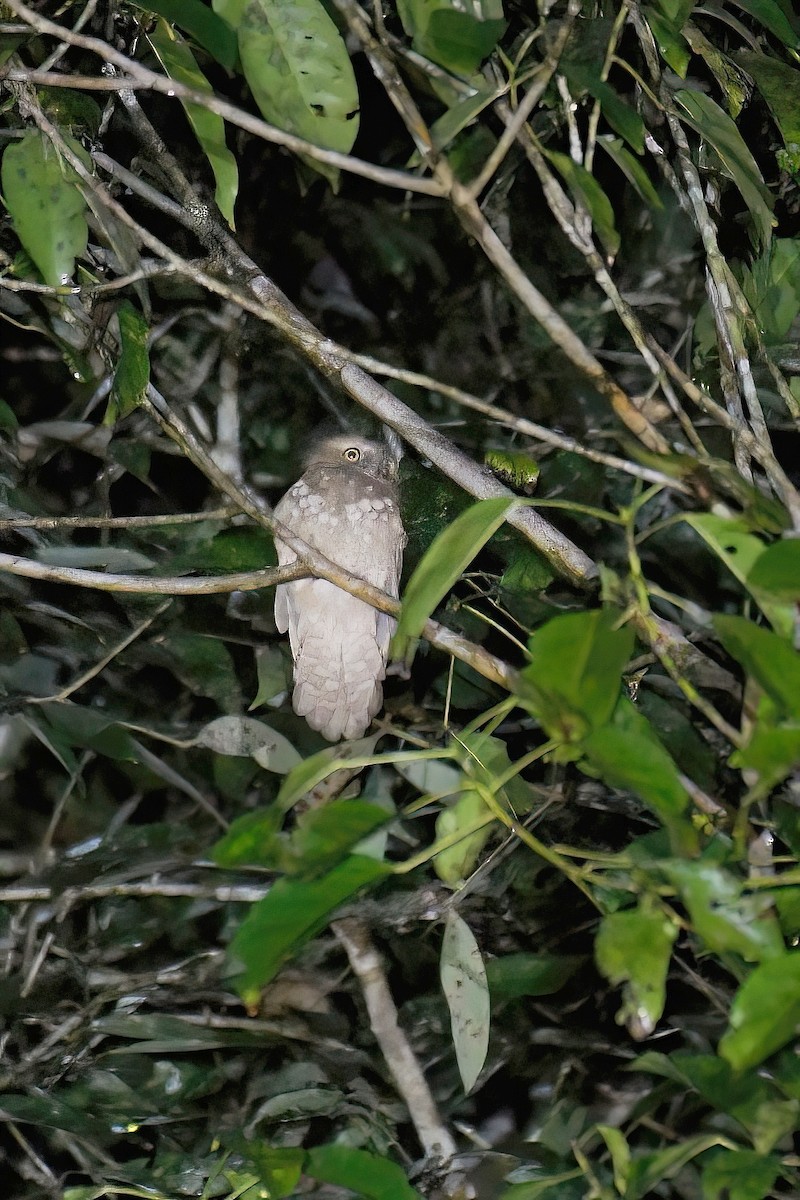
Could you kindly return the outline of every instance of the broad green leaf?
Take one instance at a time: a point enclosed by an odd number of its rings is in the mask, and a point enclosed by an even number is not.
[[[120,338],[120,352],[114,376],[112,399],[105,420],[111,424],[125,417],[141,404],[145,397],[150,379],[150,362],[148,344],[149,325],[142,315],[129,301],[123,301],[117,313]]]
[[[636,910],[626,910],[607,915],[601,922],[595,941],[595,955],[598,967],[614,986],[623,986],[623,1004],[616,1016],[618,1023],[625,1024],[633,1037],[639,1039],[651,1036],[662,1014],[665,1001],[666,979],[673,946],[678,931],[676,926],[659,910],[642,903]]]
[[[685,522],[699,534],[720,558],[734,575],[751,593],[775,629],[786,636],[790,636],[794,623],[794,613],[791,605],[782,603],[767,591],[750,589],[749,582],[753,568],[765,551],[765,542],[751,532],[743,521],[710,513],[698,513],[684,517]]]
[[[310,810],[300,816],[289,841],[289,850],[292,857],[294,870],[304,875],[317,874],[330,869],[361,842],[392,819],[393,814],[378,806],[359,799],[336,799],[319,808]]]
[[[685,79],[691,56],[689,48],[681,32],[686,16],[693,6],[691,2],[677,20],[664,15],[664,4],[645,7],[646,18],[657,44],[661,56],[680,78]]]
[[[237,64],[238,52],[236,36],[229,24],[199,0],[133,0],[137,7],[158,14],[169,22],[177,25],[223,66],[232,71]]]
[[[467,4],[454,0],[399,0],[398,11],[406,33],[412,38],[414,49],[432,61],[457,74],[471,76],[477,71],[481,63],[493,50],[506,28],[502,0],[472,0]]]
[[[81,191],[77,174],[59,155],[49,140],[39,130],[27,130],[20,140],[7,146],[3,154],[0,176],[5,204],[20,242],[49,286],[58,287],[69,283],[75,268],[75,259],[85,253],[88,237],[87,206]],[[64,139],[73,152],[91,169],[91,162],[79,143],[68,134]]]
[[[280,774],[286,774],[302,761],[301,756],[287,738],[259,719],[234,714],[217,717],[203,727],[197,735],[193,744],[209,749],[218,754],[253,758],[264,768]]]
[[[777,37],[782,40],[787,47],[796,50],[800,45],[800,36],[793,26],[780,6],[775,0],[731,0],[736,6],[754,17],[767,29]]]
[[[800,763],[800,722],[769,727],[762,718],[755,727],[747,745],[734,752],[729,760],[730,765],[738,769],[748,769],[756,771],[759,775],[760,791],[763,796],[790,774]]]
[[[696,847],[696,833],[685,815],[689,798],[675,763],[661,744],[647,719],[626,697],[620,696],[610,724],[592,730],[583,741],[584,761],[580,764],[584,770],[590,769],[611,786],[629,790],[640,796],[668,828],[674,844],[688,854]]]
[[[758,256],[750,267],[742,266],[738,268],[744,294],[751,306],[765,344],[774,349],[786,338],[800,310],[800,242],[795,238],[774,238],[765,252]],[[796,141],[800,142],[800,94],[798,100],[798,124]],[[798,92],[800,92],[800,72],[796,72]]]
[[[740,616],[717,614],[713,619],[714,626],[724,646],[733,657],[744,666],[748,674],[754,678],[775,704],[781,714],[795,720],[800,720],[800,657],[788,640]]]
[[[640,1060],[638,1066],[677,1081],[683,1090],[689,1086],[712,1108],[731,1115],[747,1131],[758,1153],[768,1153],[794,1125],[798,1114],[798,1100],[785,1101],[773,1082],[765,1079],[754,1071],[735,1072],[727,1061],[717,1055],[688,1054],[679,1052],[670,1056],[646,1056],[650,1059],[645,1066]]]
[[[625,1195],[626,1200],[644,1200],[654,1194],[654,1189],[664,1180],[673,1178],[690,1161],[713,1147],[723,1144],[725,1139],[719,1134],[700,1134],[696,1136],[686,1138],[665,1149],[641,1156],[632,1160],[628,1186]]]
[[[284,815],[272,805],[252,812],[244,813],[235,819],[221,839],[216,842],[211,851],[211,857],[218,865],[226,867],[245,866],[261,866],[284,870],[285,837],[280,836],[279,831]]]
[[[355,77],[345,44],[336,26],[319,0],[248,0],[237,28],[240,55],[245,76],[258,106],[266,119],[278,127],[298,135],[315,145],[347,153],[353,146],[359,127],[359,101]]]
[[[644,150],[644,123],[638,113],[626,103],[608,83],[601,78],[599,65],[575,61],[572,57],[565,65],[565,73],[572,91],[586,91],[599,102],[602,112],[612,129],[625,140],[636,154],[642,154]]]
[[[598,136],[597,143],[609,156],[625,176],[648,207],[652,209],[663,209],[663,204],[646,170],[634,155],[625,147],[620,139],[611,135],[605,134]]]
[[[465,921],[451,909],[447,918],[442,947],[440,967],[442,986],[449,1007],[453,1040],[458,1067],[465,1093],[469,1093],[477,1080],[486,1058],[490,1028],[490,996],[483,959],[474,936]]]
[[[774,1185],[781,1168],[779,1156],[759,1154],[754,1150],[721,1148],[703,1157],[701,1169],[701,1184],[703,1200],[718,1200],[723,1195],[729,1200],[761,1200],[773,1194]]]
[[[800,72],[796,66],[791,66],[765,54],[741,50],[736,56],[736,60],[752,77],[759,91],[768,105],[786,146],[800,142]]]
[[[758,965],[737,991],[732,1003],[728,1029],[720,1041],[719,1052],[737,1071],[757,1066],[796,1035],[800,1019],[800,952],[796,951]]]
[[[675,102],[682,111],[681,118],[711,145],[734,180],[753,218],[757,243],[762,246],[768,243],[776,222],[772,213],[773,199],[765,184],[757,163],[733,121],[709,96],[697,91],[682,90],[675,93]]]
[[[590,729],[603,727],[610,720],[620,694],[622,670],[630,657],[634,640],[633,631],[628,627],[614,629],[619,614],[609,608],[565,614],[553,618],[534,633],[529,642],[530,664],[523,669],[521,698],[552,736],[568,742],[577,741]]]
[[[94,1139],[96,1144],[101,1145],[107,1137],[108,1131],[106,1122],[97,1119],[85,1112],[66,1104],[55,1095],[38,1092],[34,1094],[0,1093],[0,1115],[7,1119],[60,1130]]]
[[[265,898],[255,904],[237,931],[230,948],[232,960],[243,968],[233,980],[247,1008],[257,1008],[260,991],[275,975],[281,967],[301,946],[322,929],[335,909],[361,889],[380,880],[392,871],[390,867],[371,858],[352,855],[327,874],[317,880],[279,879]]]
[[[302,1175],[306,1160],[306,1152],[300,1148],[273,1146],[261,1141],[249,1140],[237,1149],[257,1168],[263,1184],[268,1189],[267,1194],[270,1200],[281,1200],[293,1195]]]
[[[438,852],[433,859],[433,865],[437,875],[443,882],[453,886],[462,883],[473,870],[481,852],[491,834],[492,817],[481,795],[472,788],[468,788],[455,803],[443,808],[436,820],[435,831],[437,841],[463,832],[462,837],[452,845]]]
[[[419,637],[426,621],[475,556],[502,524],[508,513],[519,501],[502,497],[479,501],[471,506],[437,536],[426,552],[409,580],[403,599],[402,609],[393,645],[393,653],[397,658],[406,656],[413,640]]]
[[[212,854],[214,861],[223,866],[253,865],[267,867],[307,877],[329,870],[367,837],[391,820],[394,814],[379,806],[354,799],[336,799],[320,808],[310,810],[302,815],[291,834],[277,832],[283,820],[283,813],[273,805],[254,813],[247,813],[236,819],[226,833],[213,847]]]
[[[216,183],[215,198],[218,208],[231,228],[235,228],[234,208],[238,190],[238,167],[236,159],[226,144],[224,120],[202,105],[181,102],[196,137],[211,166]],[[147,36],[168,77],[194,89],[213,96],[213,89],[199,68],[189,46],[163,18]],[[225,23],[205,9],[209,19],[226,28]]]
[[[720,954],[734,952],[751,963],[782,957],[785,953],[784,941],[772,906],[771,897],[757,893],[743,893],[741,881],[717,864],[700,860],[692,861],[665,862],[661,867],[677,888],[689,912],[694,930],[710,950]]]
[[[347,1189],[372,1200],[422,1200],[420,1193],[409,1184],[403,1170],[395,1163],[378,1155],[342,1144],[328,1144],[314,1147],[309,1151],[303,1172],[311,1178]]]
[[[767,592],[788,603],[795,604],[800,602],[800,539],[785,539],[768,547],[758,558],[747,576],[747,586],[756,593]]]
[[[568,155],[554,151],[545,151],[546,156],[562,176],[567,184],[574,199],[583,204],[590,216],[594,230],[609,257],[614,258],[620,246],[620,238],[615,226],[613,208],[607,196],[594,176],[582,166],[574,162]]]
[[[631,1155],[629,1146],[625,1137],[621,1130],[612,1126],[598,1124],[596,1127],[597,1131],[603,1139],[611,1156],[614,1180],[614,1184],[620,1196],[626,1195],[630,1167]]]
[[[489,959],[486,964],[487,976],[491,994],[499,999],[511,999],[527,995],[540,996],[556,993],[586,960],[582,956],[549,954],[545,952],[537,953],[520,952]]]
[[[498,88],[484,85],[474,93],[464,97],[451,107],[431,125],[430,130],[432,141],[436,150],[445,150],[460,132],[476,120],[480,113],[494,102],[498,96]]]

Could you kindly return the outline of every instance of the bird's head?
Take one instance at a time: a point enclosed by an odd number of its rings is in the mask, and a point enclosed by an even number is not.
[[[372,440],[357,434],[344,433],[322,435],[313,442],[304,460],[305,469],[319,465],[354,469],[377,479],[392,480],[396,478],[399,464],[397,455],[386,442]]]

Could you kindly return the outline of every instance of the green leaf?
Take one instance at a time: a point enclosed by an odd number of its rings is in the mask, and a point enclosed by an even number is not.
[[[714,626],[724,646],[733,657],[744,666],[748,674],[753,677],[777,706],[779,713],[795,720],[800,719],[800,657],[789,642],[778,634],[757,625],[743,617],[717,614],[713,619]]]
[[[570,59],[565,65],[565,73],[573,94],[577,91],[586,91],[599,102],[602,112],[609,124],[630,146],[635,153],[641,155],[644,150],[644,123],[638,113],[626,103],[608,83],[601,78],[598,66]]]
[[[752,963],[780,957],[785,954],[783,938],[768,895],[743,893],[741,881],[716,863],[701,861],[674,861],[662,864],[663,870],[677,888],[689,912],[694,930],[710,950],[720,954],[733,952]]]
[[[96,1119],[89,1114],[65,1103],[55,1095],[6,1093],[0,1095],[0,1115],[9,1120],[30,1123],[36,1126],[52,1128],[95,1139],[96,1143],[102,1145],[107,1137],[108,1131],[105,1122]]]
[[[522,684],[521,699],[534,713],[551,736],[569,742],[579,740],[589,729],[604,727],[611,717],[620,695],[621,673],[631,654],[635,635],[629,627],[614,629],[620,615],[608,608],[560,615],[553,618],[533,634],[529,642],[530,664],[521,672]]]
[[[741,986],[734,997],[731,1008],[728,1029],[720,1041],[719,1052],[737,1071],[757,1066],[796,1035],[800,1017],[800,952],[795,951],[757,966]]]
[[[432,61],[457,74],[472,76],[496,46],[506,27],[501,0],[470,0],[470,4],[463,4],[456,0],[399,0],[398,9],[405,32],[412,38],[414,49]]]
[[[330,869],[361,842],[392,819],[393,814],[382,807],[357,799],[336,799],[320,808],[310,810],[298,818],[297,825],[289,841],[293,869],[306,875],[319,873]]]
[[[318,0],[248,0],[237,27],[239,48],[244,73],[259,108],[266,119],[278,127],[300,136],[315,145],[346,153],[351,150],[359,128],[359,101],[355,77],[345,44],[335,24]]]
[[[733,121],[709,96],[697,91],[682,90],[675,93],[675,102],[683,111],[681,118],[712,146],[736,184],[754,220],[757,243],[764,246],[768,243],[776,222],[772,213],[773,199],[765,184],[757,163]]]
[[[8,146],[4,152],[0,172],[4,200],[19,240],[49,286],[58,287],[69,283],[74,273],[75,259],[85,253],[88,237],[87,206],[80,188],[77,174],[59,155],[49,140],[39,130],[28,130],[20,140]],[[77,141],[68,134],[64,139],[74,153],[91,169],[91,162]]]
[[[476,1082],[486,1059],[490,1028],[490,996],[483,959],[476,941],[467,923],[451,909],[447,917],[442,947],[440,967],[442,986],[450,1011],[452,1035],[458,1067],[465,1093],[469,1093]]]
[[[775,0],[731,0],[736,6],[754,17],[767,29],[792,49],[800,48],[800,37],[780,6]]]
[[[348,1189],[372,1200],[422,1200],[421,1195],[409,1184],[403,1171],[398,1165],[378,1155],[342,1144],[329,1144],[314,1147],[308,1153],[304,1173],[314,1179]]]
[[[433,859],[433,865],[437,875],[442,881],[452,886],[459,884],[465,880],[474,868],[478,858],[490,835],[493,820],[481,795],[473,788],[468,788],[454,803],[443,808],[436,820],[435,831],[437,841],[462,833],[462,837],[453,844],[438,852]]]
[[[741,50],[736,56],[736,60],[752,77],[759,91],[767,104],[787,146],[800,142],[800,73],[798,69],[764,54]]]
[[[218,208],[231,228],[235,228],[234,208],[238,190],[238,167],[236,159],[226,144],[224,120],[204,106],[181,101],[193,131],[212,169],[216,183],[215,198]],[[213,89],[199,68],[190,47],[165,20],[160,20],[153,31],[148,34],[148,39],[168,76],[185,85],[213,97]],[[208,18],[227,28],[224,23],[206,10]]]
[[[568,155],[554,151],[545,151],[546,156],[564,178],[576,202],[582,202],[590,216],[594,230],[609,257],[615,257],[620,247],[620,238],[615,226],[613,207],[607,196],[594,176],[581,165],[573,161]]]
[[[791,605],[779,603],[773,595],[760,589],[750,590],[749,583],[753,568],[765,551],[765,542],[751,532],[743,521],[736,518],[721,517],[711,513],[699,513],[684,517],[685,522],[699,534],[720,558],[739,581],[749,590],[772,625],[780,633],[790,636],[794,626],[794,613]]]
[[[758,558],[747,576],[748,587],[754,592],[767,592],[790,604],[800,603],[800,539],[785,539],[768,547]]]
[[[684,79],[691,59],[691,53],[681,30],[692,4],[686,5],[677,20],[665,15],[664,10],[667,6],[659,3],[660,13],[654,5],[645,7],[646,18],[658,47],[661,56],[680,78]]]
[[[632,1161],[628,1185],[625,1195],[626,1200],[642,1200],[653,1195],[655,1187],[664,1180],[673,1178],[692,1159],[723,1142],[721,1135],[712,1134],[695,1136],[686,1138],[667,1148],[650,1154],[646,1154]]]
[[[629,1146],[623,1133],[616,1127],[598,1124],[595,1128],[605,1142],[611,1156],[613,1169],[614,1185],[620,1196],[626,1196],[630,1167],[631,1155]]]
[[[583,956],[520,952],[490,959],[486,963],[487,977],[491,993],[499,999],[511,999],[527,995],[539,996],[552,994],[559,991],[585,961]]]
[[[678,927],[660,911],[644,902],[637,909],[612,913],[602,919],[595,942],[595,955],[598,967],[614,986],[623,985],[623,1004],[616,1016],[618,1023],[625,1024],[633,1037],[639,1039],[651,1036],[662,1014],[665,1002],[666,978]]]
[[[767,725],[762,718],[753,730],[748,744],[731,755],[730,765],[739,769],[756,771],[759,775],[760,793],[765,795],[800,764],[800,724],[786,724],[776,727]]]
[[[773,1193],[774,1185],[780,1171],[780,1160],[777,1156],[760,1154],[755,1151],[723,1148],[704,1156],[701,1169],[701,1184],[703,1200],[718,1200],[723,1195],[729,1200],[762,1200]]]
[[[228,70],[234,70],[238,57],[238,48],[235,34],[229,25],[199,0],[146,0],[132,0],[136,6],[159,15],[171,23],[176,24],[189,35],[206,51]]]
[[[583,741],[584,760],[581,764],[583,769],[589,768],[609,785],[629,790],[640,796],[669,829],[672,841],[686,853],[691,853],[696,846],[696,833],[685,815],[689,798],[675,763],[661,744],[646,717],[625,697],[620,697],[610,724],[591,731]]]
[[[150,362],[148,344],[149,326],[144,317],[127,299],[121,305],[117,314],[120,337],[120,353],[114,377],[112,398],[104,423],[111,424],[122,419],[137,408],[145,398],[150,379]]]
[[[631,184],[646,205],[652,209],[663,209],[663,204],[645,169],[635,156],[623,145],[620,139],[608,134],[604,134],[597,137],[598,145],[605,151]]]
[[[427,619],[458,579],[467,566],[504,521],[508,513],[520,501],[498,497],[480,501],[472,505],[437,536],[426,552],[409,580],[403,599],[402,608],[393,645],[393,653],[397,658],[406,656],[413,640],[419,637]]]
[[[238,991],[248,1008],[256,1008],[261,990],[275,975],[296,950],[323,928],[333,911],[362,888],[387,876],[392,868],[372,858],[352,855],[318,880],[279,879],[265,898],[255,904],[237,932],[231,945],[231,956],[244,967],[234,980]]]

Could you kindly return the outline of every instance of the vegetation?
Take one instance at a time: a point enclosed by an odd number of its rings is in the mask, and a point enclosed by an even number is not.
[[[0,654],[3,948],[0,1173],[8,1200],[316,1196],[747,1200],[799,1196],[800,794],[800,476],[800,22],[788,0],[583,1],[407,0],[361,7],[356,0],[66,0],[59,7],[0,2],[0,187],[5,208],[0,234]],[[374,433],[389,425],[406,444],[400,482],[409,541],[401,607],[310,552],[303,566],[400,616],[385,713],[361,742],[329,747],[289,709],[289,654],[272,621],[272,503],[299,474],[303,445],[326,418]]]

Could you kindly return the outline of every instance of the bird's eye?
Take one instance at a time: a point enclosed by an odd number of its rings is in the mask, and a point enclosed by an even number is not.
[[[348,462],[355,463],[359,461],[361,457],[361,453],[359,449],[355,447],[350,447],[343,452],[343,456]]]

